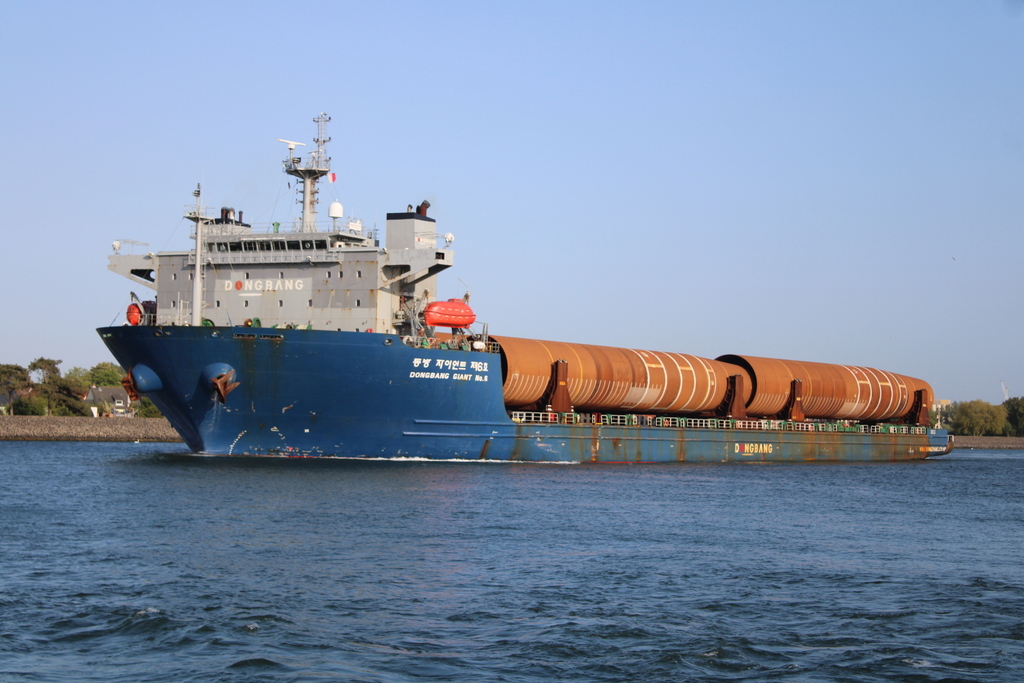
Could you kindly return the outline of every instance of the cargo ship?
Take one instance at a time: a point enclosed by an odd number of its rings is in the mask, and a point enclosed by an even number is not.
[[[194,224],[193,250],[135,253],[138,242],[115,241],[108,268],[155,293],[144,298],[132,293],[124,324],[96,330],[127,374],[123,383],[133,396],[149,396],[194,453],[216,455],[608,463],[916,460],[948,452],[953,443],[945,431],[928,426],[933,393],[926,381],[873,368],[728,354],[713,359],[678,353],[497,336],[478,322],[467,297],[437,301],[437,275],[453,265],[452,234],[440,234],[427,201],[388,215],[383,236],[346,214],[340,202],[330,203],[327,221],[318,220],[318,183],[330,174],[326,129],[329,116],[317,116],[317,138],[304,158],[296,150],[302,143],[285,140],[284,172],[296,179],[302,216],[292,225],[245,223],[242,212],[226,206],[215,215],[204,208],[199,186],[184,216]]]

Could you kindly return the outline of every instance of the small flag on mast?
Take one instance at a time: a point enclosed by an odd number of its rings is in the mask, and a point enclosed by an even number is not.
[[[337,174],[332,172],[327,175],[329,182],[334,183],[336,180]]]

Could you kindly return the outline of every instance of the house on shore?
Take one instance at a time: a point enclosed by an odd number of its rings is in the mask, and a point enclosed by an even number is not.
[[[104,387],[92,386],[83,401],[90,406],[94,417],[103,416],[126,417],[134,417],[135,409],[124,387]]]

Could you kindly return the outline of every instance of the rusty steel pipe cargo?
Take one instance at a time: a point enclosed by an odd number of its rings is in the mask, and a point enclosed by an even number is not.
[[[927,402],[933,397],[930,385],[922,380],[867,367],[733,355],[724,355],[713,360],[686,354],[527,339],[500,336],[491,338],[502,348],[504,404],[510,408],[534,406],[544,398],[551,382],[553,362],[564,359],[568,364],[567,389],[575,411],[614,411],[662,414],[692,414],[713,411],[723,404],[730,375],[742,375],[743,399],[749,417],[774,417],[783,412],[789,402],[794,380],[801,380],[803,414],[810,419],[844,419],[876,422],[904,417],[912,409],[916,390],[924,389]]]
[[[904,416],[912,409],[916,390],[925,389],[928,403],[932,395],[930,385],[922,380],[866,367],[732,355],[722,355],[717,360],[744,368],[753,383],[753,396],[746,407],[750,416],[768,416],[778,414],[788,402],[793,379],[802,381],[802,406],[806,417],[824,419],[850,419],[868,421],[883,421]]]
[[[520,407],[533,405],[543,398],[551,380],[553,362],[561,359],[568,362],[567,386],[571,402],[577,411],[617,411],[668,414],[699,413],[717,408],[725,398],[728,376],[735,374],[745,374],[746,370],[717,361],[685,354],[516,338],[491,336],[501,347],[504,379],[504,400],[507,407]]]

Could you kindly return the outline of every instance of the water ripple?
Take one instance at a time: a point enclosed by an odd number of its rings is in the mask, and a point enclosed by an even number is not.
[[[894,465],[591,467],[481,467],[451,463],[195,459],[148,444],[59,444],[7,442],[5,495],[0,501],[0,680],[43,681],[319,681],[326,678],[394,683],[427,680],[464,681],[1019,681],[1024,656],[1024,502],[1024,457],[976,452],[948,460]]]

